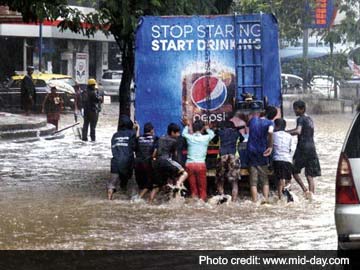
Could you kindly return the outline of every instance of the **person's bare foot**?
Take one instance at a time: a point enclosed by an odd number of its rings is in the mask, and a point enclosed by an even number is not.
[[[310,201],[311,201],[313,197],[313,193],[309,191],[306,191],[304,194],[306,199]]]
[[[264,198],[261,202],[260,204],[263,205],[269,205],[270,203],[268,199]]]

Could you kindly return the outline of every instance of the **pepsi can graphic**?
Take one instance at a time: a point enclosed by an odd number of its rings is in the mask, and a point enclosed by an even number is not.
[[[235,72],[229,67],[227,67],[221,63],[212,63],[210,70],[206,71],[203,63],[199,62],[195,62],[187,67],[182,73],[182,112],[183,116],[192,121],[199,120],[209,123],[226,121],[225,120],[229,117],[233,110],[235,95]]]

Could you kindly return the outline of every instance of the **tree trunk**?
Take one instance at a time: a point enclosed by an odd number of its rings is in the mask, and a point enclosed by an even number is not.
[[[131,91],[130,87],[134,76],[134,55],[133,40],[132,38],[128,38],[121,44],[120,49],[122,53],[122,61],[123,73],[121,82],[119,90],[119,118],[120,120],[120,115],[124,114],[130,116],[131,112]]]

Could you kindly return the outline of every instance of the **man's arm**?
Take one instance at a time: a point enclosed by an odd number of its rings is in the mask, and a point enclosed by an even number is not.
[[[185,139],[189,139],[191,135],[189,132],[189,128],[188,125],[186,125],[183,130],[182,135]]]
[[[286,131],[291,135],[293,136],[297,135],[300,135],[302,131],[303,122],[303,118],[301,117],[300,116],[297,120],[297,127],[294,129]]]
[[[299,126],[299,125],[294,129],[286,131],[287,132],[291,135],[293,135],[291,136],[300,135],[302,131],[302,126]]]
[[[140,137],[140,128],[139,124],[135,121],[134,122],[134,129],[136,132],[136,138]]]
[[[207,126],[206,133],[207,131],[208,141],[211,141],[215,136],[215,134],[213,130],[208,127]]]
[[[273,131],[274,127],[272,126],[273,125],[269,126],[268,132],[268,136],[267,140],[268,138],[267,148],[263,154],[266,157],[270,156],[272,152],[273,148]]]
[[[116,144],[115,140],[116,136],[116,134],[114,134],[111,140],[111,149],[113,157],[116,158],[117,156],[117,151],[116,147],[115,143]]]
[[[137,139],[135,131],[130,137],[129,141],[129,145],[133,152],[137,151],[136,150],[137,144]]]
[[[159,144],[159,139],[157,139],[154,143],[152,157],[153,160],[156,160],[158,150]]]
[[[42,113],[45,113],[45,106],[47,102],[49,94],[48,93],[44,99],[42,106]]]

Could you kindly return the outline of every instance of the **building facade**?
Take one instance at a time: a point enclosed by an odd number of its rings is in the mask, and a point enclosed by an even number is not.
[[[98,32],[92,37],[88,37],[81,34],[77,34],[67,30],[62,32],[57,26],[60,21],[44,21],[42,25],[33,23],[24,23],[20,14],[9,10],[7,6],[0,6],[0,45],[3,49],[0,55],[0,75],[1,79],[9,77],[17,71],[24,71],[28,65],[33,65],[37,69],[49,73],[57,73],[70,75],[81,84],[85,83],[89,77],[100,79],[104,70],[109,69],[118,69],[121,67],[117,59],[118,51],[117,44],[112,36],[105,36],[102,32]],[[75,7],[85,13],[94,11],[94,9],[85,7]]]

